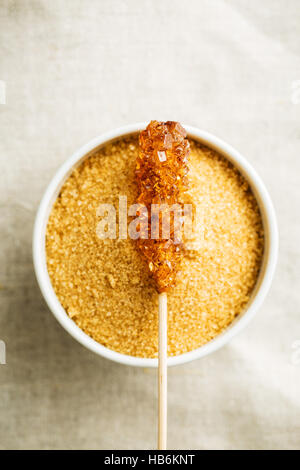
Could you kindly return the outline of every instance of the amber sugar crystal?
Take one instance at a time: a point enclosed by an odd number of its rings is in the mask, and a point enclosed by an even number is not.
[[[182,225],[175,222],[174,210],[171,215],[169,237],[163,239],[161,226],[164,210],[168,212],[175,203],[180,211],[182,207],[182,197],[188,188],[188,158],[190,147],[185,129],[177,122],[169,121],[165,122],[151,121],[145,130],[140,133],[139,139],[140,151],[136,163],[136,176],[139,192],[138,203],[146,207],[148,212],[143,217],[147,217],[146,230],[141,231],[141,236],[137,241],[137,245],[147,262],[158,292],[165,292],[175,285],[177,276],[180,269],[184,248],[182,240]],[[159,227],[159,237],[154,239],[151,230],[155,216]],[[165,209],[158,213],[151,211],[152,204],[164,205]],[[142,219],[144,213],[140,212],[140,216]]]

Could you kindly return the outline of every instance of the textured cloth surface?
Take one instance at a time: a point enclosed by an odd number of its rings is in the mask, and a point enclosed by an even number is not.
[[[124,124],[154,119],[173,119],[205,129],[223,138],[242,152],[260,173],[270,192],[277,212],[280,234],[280,255],[277,271],[270,293],[253,322],[227,346],[209,357],[169,370],[169,447],[199,449],[296,449],[300,442],[300,403],[299,206],[300,96],[298,89],[300,82],[300,5],[298,0],[203,0],[117,1],[2,0],[0,7],[0,74],[2,103],[6,83],[6,104],[0,104],[1,211],[0,294],[0,338],[7,346],[7,365],[0,365],[0,449],[156,448],[156,372],[118,365],[96,356],[77,343],[59,325],[49,311],[37,287],[32,265],[31,240],[34,215],[46,185],[57,169],[73,151],[96,135]]]

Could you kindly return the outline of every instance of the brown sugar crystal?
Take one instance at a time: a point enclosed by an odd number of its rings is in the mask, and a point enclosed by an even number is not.
[[[76,168],[65,182],[52,209],[47,226],[46,245],[48,271],[56,295],[67,313],[82,330],[104,346],[121,353],[148,358],[157,356],[158,298],[154,281],[148,268],[131,239],[99,239],[97,235],[97,209],[100,203],[111,203],[118,209],[119,195],[127,195],[128,206],[136,202],[138,195],[135,173],[139,149],[138,135],[111,143],[93,152]],[[255,199],[244,178],[227,160],[216,152],[190,139],[191,148],[189,159],[189,188],[187,192],[197,206],[201,207],[201,247],[190,251],[182,258],[181,267],[182,274],[176,285],[168,294],[168,355],[173,356],[190,351],[208,342],[222,332],[246,306],[256,282],[261,264],[264,242],[261,216]],[[117,236],[119,224],[117,219]]]
[[[151,121],[145,130],[141,132],[139,138],[140,150],[136,164],[136,176],[139,193],[138,202],[146,208],[145,223],[146,230],[140,230],[141,236],[137,241],[137,245],[142,254],[146,259],[158,292],[165,292],[175,285],[183,254],[182,228],[180,223],[175,223],[176,214],[179,221],[182,210],[181,198],[188,188],[187,179],[188,167],[189,143],[186,137],[186,132],[178,122],[169,121],[165,122]],[[167,211],[169,218],[169,235],[166,239],[162,237],[162,219]],[[151,229],[155,217],[157,218],[158,228],[158,237],[154,238]],[[163,211],[155,214],[151,207],[155,204],[162,208],[165,207]],[[172,219],[169,212],[171,207],[175,207]],[[139,214],[143,222],[143,213]]]

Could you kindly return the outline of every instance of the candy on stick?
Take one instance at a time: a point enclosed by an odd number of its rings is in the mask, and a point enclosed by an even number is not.
[[[138,203],[145,207],[146,211],[140,211],[139,215],[146,223],[141,223],[140,237],[137,241],[138,248],[145,258],[159,294],[159,323],[158,372],[159,394],[158,449],[166,449],[167,421],[167,291],[175,285],[184,250],[182,238],[182,216],[183,196],[187,189],[187,184],[189,145],[184,128],[177,122],[169,121],[165,122],[151,121],[145,130],[141,132],[139,137],[140,151],[136,164],[136,175],[139,193]],[[165,214],[168,213],[169,230],[165,236],[163,223]],[[153,233],[155,227],[159,230]]]
[[[190,148],[184,128],[177,122],[169,121],[165,122],[151,121],[145,130],[140,133],[140,153],[136,163],[136,175],[139,192],[138,203],[147,207],[147,233],[140,237],[137,242],[140,250],[147,261],[158,292],[166,292],[175,285],[184,249],[182,238],[182,222],[181,211],[183,203],[183,196],[187,189],[187,179],[188,169],[187,162]],[[162,236],[162,220],[165,211],[169,211],[170,221],[168,238]],[[160,236],[154,239],[151,230],[155,225],[155,218],[158,222]],[[162,209],[158,214],[150,208],[158,204]],[[178,207],[171,211],[174,205]]]

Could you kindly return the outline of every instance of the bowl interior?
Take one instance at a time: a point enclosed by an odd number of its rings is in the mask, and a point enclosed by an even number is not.
[[[50,309],[61,324],[70,334],[82,344],[94,352],[107,358],[123,364],[146,367],[157,367],[158,359],[139,358],[118,353],[103,346],[95,341],[80,329],[66,313],[55,294],[48,274],[46,261],[45,238],[48,219],[53,205],[59,193],[62,186],[73,170],[77,166],[92,153],[97,149],[114,140],[136,133],[147,126],[143,123],[122,128],[94,139],[86,145],[82,147],[70,157],[54,176],[47,189],[42,200],[36,217],[33,240],[33,251],[34,265],[39,286]],[[271,200],[263,183],[251,166],[237,151],[223,141],[208,133],[188,126],[184,126],[188,132],[188,136],[215,150],[229,160],[240,172],[248,182],[258,203],[262,217],[265,237],[264,255],[258,279],[247,306],[231,324],[228,328],[208,343],[190,352],[177,356],[168,358],[168,366],[181,364],[204,356],[218,349],[225,344],[247,324],[259,308],[269,288],[272,278],[276,263],[278,242],[277,228],[275,215]]]

